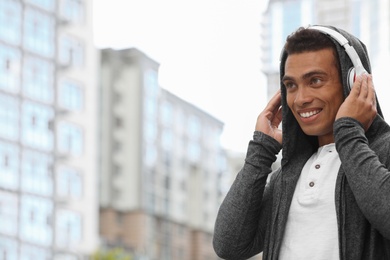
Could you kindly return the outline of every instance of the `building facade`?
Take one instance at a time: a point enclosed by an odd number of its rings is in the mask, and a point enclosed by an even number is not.
[[[142,259],[160,260],[205,259],[218,259],[212,248],[212,234],[217,211],[224,195],[220,180],[226,176],[226,158],[219,141],[223,126],[222,122],[189,103],[172,94],[158,85],[158,72],[159,64],[135,48],[120,50],[105,49],[102,53],[102,75],[101,83],[102,99],[101,136],[102,144],[100,190],[100,233],[107,246],[123,246]]]
[[[272,97],[274,93],[280,88],[279,69],[279,63],[281,51],[287,36],[300,26],[305,26],[317,24],[326,24],[335,26],[346,30],[352,32],[356,30],[352,20],[356,15],[355,10],[358,5],[359,0],[341,0],[343,1],[331,0],[324,1],[318,0],[269,0],[268,6],[262,16],[261,37],[262,61],[262,72],[266,75],[268,83],[267,88],[267,94],[268,98]]]
[[[268,98],[272,97],[280,85],[279,72],[279,60],[281,51],[286,38],[293,31],[300,26],[306,26],[312,24],[332,25],[345,30],[356,36],[364,42],[367,48],[370,58],[373,74],[373,78],[382,108],[385,117],[390,115],[390,105],[386,102],[385,98],[389,93],[387,86],[386,69],[388,61],[390,57],[390,27],[390,0],[329,0],[325,1],[319,0],[269,0],[268,6],[262,16],[261,37],[262,61],[262,70],[267,78],[267,92]]]
[[[0,254],[0,259],[82,259],[96,249],[99,241],[97,230],[98,221],[96,192],[96,96],[96,74],[98,54],[92,43],[91,1],[69,0],[0,0],[0,7]]]

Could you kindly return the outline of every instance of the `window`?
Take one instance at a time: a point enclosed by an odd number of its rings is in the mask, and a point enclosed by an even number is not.
[[[171,153],[168,151],[163,151],[161,152],[162,156],[162,161],[165,167],[165,171],[168,173],[169,173],[171,165],[172,165],[172,153]]]
[[[116,224],[119,226],[123,225],[125,222],[125,220],[126,216],[124,212],[117,212],[116,215]]]
[[[111,175],[115,175],[118,176],[122,174],[123,170],[122,171],[122,166],[114,163],[112,166],[112,172],[113,174]]]
[[[159,86],[158,85],[158,73],[154,70],[149,70],[145,72],[144,81],[145,79],[145,95],[151,96],[153,97],[157,97],[158,93]]]
[[[80,199],[82,197],[83,187],[83,181],[80,172],[75,169],[68,167],[60,167],[60,168],[57,175],[57,181],[56,179],[57,185],[56,184],[57,190],[57,194],[59,197],[66,198]]]
[[[158,133],[157,128],[158,130],[157,122],[158,124],[158,97],[159,91],[158,80],[158,73],[154,70],[147,70],[144,75],[144,94],[143,115],[144,119],[143,124],[143,138],[145,143],[144,156],[144,164],[149,167],[153,167],[156,162],[157,158],[156,140],[157,140]]]
[[[161,204],[162,208],[162,213],[166,215],[169,215],[170,213],[170,199],[165,196],[166,197],[162,197],[161,200],[162,206]],[[170,240],[165,240],[168,241]]]
[[[124,125],[123,119],[121,117],[117,116],[116,116],[113,118],[114,122],[114,126],[118,128],[122,128]]]
[[[53,11],[55,7],[55,4],[56,0],[24,0],[27,2],[41,8],[46,10],[49,11]]]
[[[0,94],[0,136],[9,139],[14,140],[18,140],[19,122],[19,108],[17,99],[14,97]]]
[[[19,45],[21,36],[21,5],[20,1],[12,0],[2,0],[0,3],[0,39],[4,40],[10,43]]]
[[[52,103],[53,99],[54,69],[52,64],[47,61],[38,58],[28,57],[24,63],[24,67],[23,74],[24,72],[23,89],[23,93],[30,98],[34,99],[48,103]]]
[[[165,176],[164,181],[164,185],[165,189],[170,190],[171,188],[171,178],[169,176]]]
[[[14,48],[8,47],[4,45],[0,44],[0,89],[15,93],[17,93],[19,89],[20,81],[21,54],[19,50]],[[0,30],[1,32],[1,27]]]
[[[174,135],[171,129],[164,129],[161,134],[162,134],[161,139],[161,143],[164,150],[168,151],[172,151],[173,147],[174,139]]]
[[[82,234],[82,219],[80,215],[76,212],[71,211],[67,210],[58,210],[56,222],[56,245],[60,247],[68,247],[77,243],[81,242]]]
[[[300,26],[302,22],[301,19],[297,19],[298,17],[302,17],[307,18],[307,15],[302,15],[302,10],[304,10],[302,6],[302,5],[306,3],[302,2],[290,1],[286,1],[282,6],[283,10],[283,14],[282,19],[283,26],[282,35],[283,39],[284,39],[293,31],[298,27]]]
[[[0,237],[0,256],[2,256],[4,260],[9,259],[18,259],[17,247],[17,243],[13,238],[12,240],[8,238],[2,237]]]
[[[23,154],[22,161],[22,168],[21,185],[22,190],[28,192],[37,194],[45,196],[51,196],[53,193],[53,186],[52,167],[53,159],[51,156],[37,152],[25,150]]]
[[[19,148],[15,145],[3,142],[0,142],[0,186],[6,189],[17,190],[18,186],[19,177],[18,179],[19,152]]]
[[[60,85],[59,91],[59,95],[58,97],[60,106],[63,108],[74,111],[79,111],[83,109],[84,103],[84,96],[82,86],[78,83],[68,80],[63,80]]]
[[[54,56],[55,36],[55,27],[54,29],[55,22],[53,17],[38,11],[30,8],[25,8],[24,33],[24,47],[29,50],[36,53],[50,58]]]
[[[16,195],[8,192],[0,191],[0,224],[1,222],[0,229],[0,233],[9,235],[13,236],[17,235],[18,229],[18,220],[17,222],[18,216],[18,200]]]
[[[79,258],[75,255],[67,254],[61,253],[63,254],[57,254],[54,258],[54,260],[79,260]]]
[[[185,113],[181,110],[177,110],[176,113],[177,115],[175,119],[176,119],[175,126],[175,130],[179,136],[183,136],[187,129],[186,127],[187,123],[187,119]]]
[[[188,122],[188,130],[189,136],[188,134],[189,139],[188,142],[187,151],[189,159],[192,163],[196,162],[200,159],[201,153],[201,145],[199,141],[199,140],[201,136],[201,123],[198,117],[194,116],[190,116]]]
[[[145,96],[144,99],[144,112],[145,118],[149,119],[150,120],[156,120],[158,107],[157,106],[157,99],[149,96]]]
[[[47,260],[52,259],[50,251],[49,250],[51,249],[46,249],[33,246],[24,244],[22,244],[21,249],[21,255],[20,259],[40,259]]]
[[[147,120],[150,120],[155,121],[157,117],[158,90],[159,90],[157,79],[157,72],[153,70],[147,70],[144,76],[145,85],[144,96],[144,115]]]
[[[188,143],[188,155],[189,159],[191,162],[192,163],[198,162],[200,158],[201,154],[201,148],[199,144],[200,143],[194,142],[196,141],[192,141]]]
[[[156,71],[152,70],[147,70],[144,76],[144,98],[145,96],[144,103],[144,116],[149,119],[155,121],[157,117],[157,113],[158,93],[159,88],[158,83],[158,75]]]
[[[143,155],[144,164],[150,168],[154,167],[156,165],[157,157],[157,150],[155,146],[148,145],[150,146],[145,146],[144,151],[144,157]]]
[[[143,122],[144,132],[144,140],[149,144],[153,144],[157,138],[158,133],[157,129],[157,125],[155,120],[147,119],[146,118]]]
[[[114,152],[119,152],[123,150],[123,145],[120,141],[116,140],[113,140],[113,143],[112,148]]]
[[[36,148],[40,148],[49,151],[53,150],[53,132],[50,128],[50,122],[52,122],[54,115],[53,108],[39,104],[28,101],[25,101],[22,105],[22,133],[21,139],[23,143],[32,147]]]
[[[66,68],[67,67],[69,66],[74,67],[82,67],[84,64],[84,50],[83,43],[79,39],[66,35],[68,36],[62,36],[60,40],[59,53],[59,63]]]
[[[32,196],[25,195],[21,197],[21,223],[19,232],[21,239],[25,241],[30,242],[44,246],[51,246],[53,237],[52,221],[53,209],[53,204],[51,200],[36,197]],[[36,257],[36,259],[46,259],[41,257]],[[21,259],[30,259],[29,257],[23,258]]]
[[[190,116],[188,121],[188,125],[189,137],[192,139],[199,139],[201,135],[201,124],[200,119],[194,116]]]
[[[78,126],[73,124],[69,123],[62,122],[59,126],[58,135],[58,148],[61,153],[64,153],[69,154],[74,156],[81,155],[83,151],[83,133],[81,127]]]
[[[166,126],[171,127],[173,122],[173,107],[171,103],[167,102],[163,102],[161,109],[161,117],[162,123]]]
[[[156,203],[156,197],[152,190],[151,192],[147,192],[144,197],[146,210],[149,212],[147,213],[155,213]]]
[[[117,105],[123,101],[123,98],[122,93],[116,92],[112,92],[112,104]]]
[[[121,199],[121,195],[122,196],[121,190],[117,189],[119,188],[112,187],[111,190],[111,196],[113,201]]]
[[[60,9],[60,13],[63,18],[68,21],[75,22],[79,22],[83,21],[84,17],[84,0],[61,0]]]
[[[186,192],[187,190],[187,184],[185,180],[181,180],[183,181],[180,181],[180,187],[181,191]]]

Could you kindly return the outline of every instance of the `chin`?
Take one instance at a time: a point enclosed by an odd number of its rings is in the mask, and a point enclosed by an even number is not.
[[[302,130],[306,135],[310,136],[314,136],[323,139],[321,138],[326,138],[331,137],[333,140],[333,129],[306,129],[302,128]]]
[[[321,136],[325,134],[323,133],[327,132],[322,129],[312,128],[307,127],[303,127],[301,126],[302,131],[307,135],[310,136]]]

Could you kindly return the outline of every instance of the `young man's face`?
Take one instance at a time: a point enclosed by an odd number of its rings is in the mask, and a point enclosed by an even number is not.
[[[283,78],[283,82],[286,88],[287,96],[287,103],[303,131],[308,135],[313,136],[318,136],[320,146],[334,142],[333,131],[333,124],[338,110],[344,99],[342,85],[332,49],[324,49],[322,50],[288,55],[285,65],[285,74]]]

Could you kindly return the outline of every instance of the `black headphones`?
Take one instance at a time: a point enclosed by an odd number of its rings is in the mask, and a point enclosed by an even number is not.
[[[368,73],[363,66],[358,54],[357,53],[355,49],[350,45],[348,41],[343,35],[338,32],[327,27],[321,26],[316,26],[309,26],[308,29],[312,29],[317,30],[328,36],[329,36],[339,43],[345,50],[350,59],[353,64],[353,66],[349,71],[347,80],[349,89],[351,89],[355,80],[356,76],[364,74],[368,74]]]

